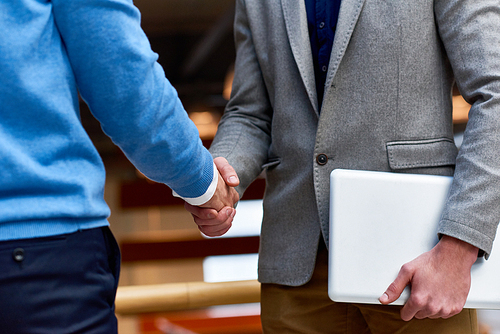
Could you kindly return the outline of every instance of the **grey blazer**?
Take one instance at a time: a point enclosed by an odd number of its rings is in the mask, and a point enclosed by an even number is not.
[[[382,0],[342,0],[321,111],[318,106],[304,0],[237,0],[235,31],[237,54],[232,95],[211,149],[213,156],[224,156],[234,166],[241,180],[240,193],[265,169],[266,186],[259,266],[259,281],[299,286],[311,278],[320,235],[328,244],[329,174],[335,168],[362,169],[397,172],[454,175],[454,181],[438,232],[465,240],[489,254],[500,216],[500,7],[497,0],[430,0],[408,1]],[[462,95],[473,106],[461,149],[458,153],[452,135],[451,91],[455,78]]]

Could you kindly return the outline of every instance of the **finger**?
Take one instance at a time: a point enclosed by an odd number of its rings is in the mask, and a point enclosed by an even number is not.
[[[218,213],[215,209],[205,208],[200,207],[191,205],[185,201],[184,205],[185,209],[193,215],[193,218],[206,219],[206,220],[213,219],[217,217]]]
[[[409,321],[413,318],[418,314],[418,319],[422,319],[427,317],[430,315],[422,309],[421,303],[414,302],[414,300],[411,295],[410,297],[403,307],[400,312],[401,319],[404,321]]]
[[[229,224],[218,225],[214,226],[198,226],[199,230],[205,235],[209,237],[216,237],[224,235],[231,227],[233,225],[229,223]]]
[[[407,263],[400,270],[396,279],[392,282],[384,293],[379,299],[380,302],[385,305],[393,302],[397,300],[401,295],[405,288],[411,281],[412,275],[413,277],[413,272],[409,269]]]
[[[419,311],[413,316],[417,319],[423,319],[425,318],[436,319],[440,318],[447,319],[461,312],[463,308],[457,305],[453,305],[451,301],[442,305],[438,304],[432,303],[427,302],[426,304],[418,307]],[[412,315],[408,314],[408,317]]]
[[[224,224],[230,218],[232,222],[232,217],[234,217],[234,215],[235,209],[229,207],[225,207],[218,213],[216,217],[211,219],[207,219],[199,218],[195,216],[193,216],[193,218],[196,224],[200,226],[214,226]]]
[[[428,318],[430,319],[434,319],[445,318],[439,313],[433,313],[423,309],[421,310],[420,310],[413,315],[414,318],[420,320]],[[411,313],[409,312],[410,313],[406,316],[408,320],[404,320],[407,321],[411,320]]]
[[[226,184],[231,187],[235,187],[235,186],[239,185],[239,179],[235,171],[225,158],[221,157],[218,157],[214,159],[215,166],[216,165],[218,170]]]
[[[200,231],[206,235],[211,237],[220,236],[224,234],[231,228],[233,219],[236,212],[234,209],[226,208],[229,210],[222,210],[227,213],[220,213],[218,219],[225,219],[225,220],[214,225],[212,220],[211,224],[203,225],[198,225]],[[230,212],[230,214],[225,214]]]

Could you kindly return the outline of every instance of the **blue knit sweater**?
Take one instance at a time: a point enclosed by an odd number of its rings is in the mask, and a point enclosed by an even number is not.
[[[2,0],[0,7],[0,240],[47,236],[107,225],[109,209],[103,199],[105,172],[101,159],[82,126],[79,117],[78,91],[106,133],[120,147],[135,166],[151,179],[167,184],[182,197],[197,197],[203,195],[213,180],[213,163],[210,154],[203,148],[195,126],[189,120],[173,88],[167,80],[140,26],[140,14],[130,0]]]

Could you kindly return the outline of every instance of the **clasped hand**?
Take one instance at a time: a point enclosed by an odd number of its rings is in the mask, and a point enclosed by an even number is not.
[[[239,184],[239,180],[235,171],[225,158],[220,157],[213,159],[218,171],[218,182],[216,190],[212,198],[206,203],[200,206],[195,206],[185,203],[186,210],[191,213],[195,222],[202,233],[208,236],[214,237],[222,235],[228,231],[232,225],[233,219],[236,213],[234,206],[239,201],[239,196],[234,187]]]

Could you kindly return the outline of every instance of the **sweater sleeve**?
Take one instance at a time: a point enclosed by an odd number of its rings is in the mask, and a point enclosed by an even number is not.
[[[70,64],[73,70],[81,97],[88,105],[92,113],[101,124],[103,130],[139,170],[152,180],[166,184],[183,198],[197,198],[205,195],[214,180],[213,160],[202,144],[196,127],[189,119],[179,99],[175,90],[165,77],[163,70],[157,62],[158,56],[152,51],[148,40],[140,26],[140,13],[130,0],[53,0],[53,13],[57,28],[66,48]]]

